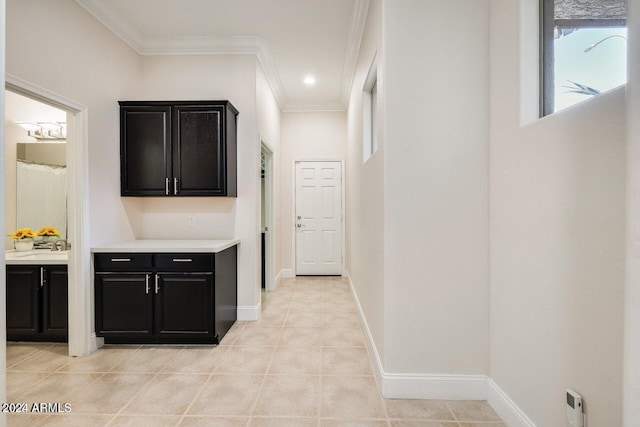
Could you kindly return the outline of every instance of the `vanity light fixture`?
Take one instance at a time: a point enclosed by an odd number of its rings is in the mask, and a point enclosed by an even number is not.
[[[38,139],[53,140],[66,139],[66,122],[29,122],[19,121],[15,123],[27,130],[28,136]]]

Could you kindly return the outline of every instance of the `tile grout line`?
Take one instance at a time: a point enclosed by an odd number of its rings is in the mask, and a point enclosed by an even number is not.
[[[263,376],[262,381],[259,387],[257,392],[256,397],[250,410],[248,416],[247,426],[250,425],[254,417],[254,413],[257,407],[258,402],[261,397],[267,377],[267,375],[270,371],[273,360],[275,356],[275,350],[282,339],[283,339],[284,325],[285,324],[290,312],[290,302],[287,308],[287,312],[282,326],[279,327],[280,331],[276,342],[274,347],[264,347],[267,348],[271,348],[271,353],[265,370]]]

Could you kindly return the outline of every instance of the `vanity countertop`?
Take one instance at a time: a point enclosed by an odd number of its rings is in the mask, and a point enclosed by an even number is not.
[[[144,239],[116,243],[92,248],[90,252],[97,253],[108,253],[119,252],[123,253],[152,252],[183,253],[217,253],[240,243],[240,239],[208,240],[166,240]]]
[[[64,265],[68,264],[68,251],[53,251],[41,249],[41,250],[20,251],[8,250],[5,253],[5,261],[7,265]]]

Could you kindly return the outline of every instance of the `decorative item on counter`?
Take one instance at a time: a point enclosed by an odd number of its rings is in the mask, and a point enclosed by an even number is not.
[[[35,234],[31,228],[19,228],[9,235],[14,241],[14,246],[17,251],[27,251],[33,248]]]
[[[37,231],[37,236],[50,237],[55,237],[60,238],[60,232],[57,228],[50,226],[46,226]]]
[[[51,248],[60,237],[60,232],[57,228],[50,226],[45,226],[36,232],[37,237],[35,239],[35,249],[47,249]]]

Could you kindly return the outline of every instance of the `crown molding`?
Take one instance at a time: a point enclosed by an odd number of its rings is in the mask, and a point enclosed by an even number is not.
[[[257,56],[278,104],[283,112],[312,111],[345,111],[347,106],[361,41],[363,36],[370,0],[356,0],[349,35],[341,84],[341,101],[331,103],[291,103],[286,96],[278,70],[265,40],[257,36],[189,37],[175,38],[145,37],[117,14],[103,0],[75,0],[75,2],[122,40],[141,56],[168,55],[208,55],[231,54],[252,54]]]
[[[345,58],[341,87],[341,97],[343,106],[342,109],[346,109],[348,103],[358,58],[360,48],[366,24],[367,17],[370,4],[370,0],[356,0],[350,28],[350,30]]]
[[[141,33],[135,29],[128,23],[124,21],[108,6],[108,2],[97,0],[74,0],[79,5],[117,36],[130,46],[137,53],[142,54],[141,49],[144,45],[144,39]]]
[[[282,112],[286,113],[293,112],[328,112],[345,111],[346,109],[342,102],[326,102],[322,103],[318,102],[312,103],[314,104],[308,103],[288,103],[282,106],[281,107]]]

